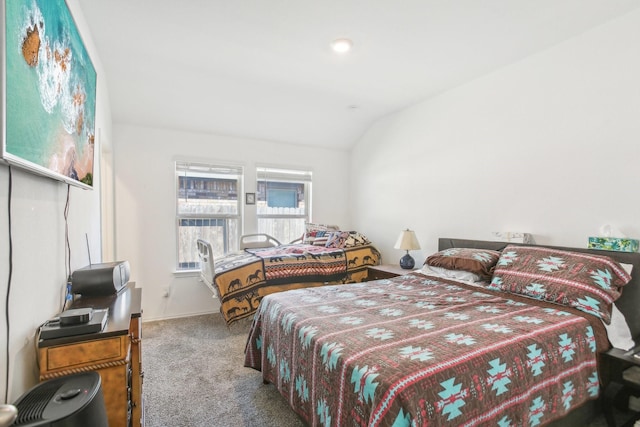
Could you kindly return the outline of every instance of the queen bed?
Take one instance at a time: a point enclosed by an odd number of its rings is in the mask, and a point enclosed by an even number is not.
[[[390,279],[348,285],[301,289],[267,296],[262,300],[251,327],[245,353],[245,366],[262,371],[263,381],[274,384],[293,409],[309,425],[335,426],[488,425],[581,425],[591,416],[602,385],[598,355],[610,347],[614,328],[626,329],[627,338],[620,345],[635,346],[631,338],[640,335],[640,317],[636,310],[640,297],[640,286],[623,267],[640,269],[640,254],[551,247],[510,245],[505,243],[455,239],[439,239],[439,252],[428,258],[428,265],[421,271]]]

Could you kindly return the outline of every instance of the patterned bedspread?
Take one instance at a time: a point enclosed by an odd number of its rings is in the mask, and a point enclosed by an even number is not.
[[[391,279],[342,286],[302,289],[265,297],[254,320],[246,347],[245,366],[263,371],[263,379],[274,384],[296,412],[310,425],[335,426],[456,426],[460,425],[527,426],[543,425],[562,416],[599,393],[596,353],[608,347],[606,333],[598,319],[588,320],[574,310],[522,298],[508,296],[442,279],[414,274]]]
[[[368,266],[380,264],[380,253],[371,245],[359,246],[343,249],[326,248],[319,246],[295,244],[261,249],[248,249],[243,252],[232,253],[214,261],[214,282],[221,304],[221,312],[227,324],[254,314],[261,300],[265,295],[286,290],[335,284],[360,282],[366,279],[368,272]]]

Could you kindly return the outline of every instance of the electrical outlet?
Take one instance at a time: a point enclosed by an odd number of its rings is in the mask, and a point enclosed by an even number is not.
[[[168,286],[167,288],[166,286],[163,290],[162,296],[165,298],[168,298],[170,294]]]

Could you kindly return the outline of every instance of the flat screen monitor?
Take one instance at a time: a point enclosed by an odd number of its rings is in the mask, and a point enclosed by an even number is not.
[[[68,6],[64,0],[12,0],[2,2],[3,37],[2,50],[2,110],[3,120],[1,157],[9,164],[87,189],[93,188],[95,136],[96,86],[97,79],[96,72]]]

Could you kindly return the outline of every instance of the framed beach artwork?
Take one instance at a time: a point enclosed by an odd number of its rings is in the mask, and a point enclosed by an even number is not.
[[[2,44],[3,72],[3,120],[1,157],[8,163],[64,182],[88,189],[93,188],[94,157],[95,146],[96,72],[71,13],[64,0],[3,0],[4,40]]]

